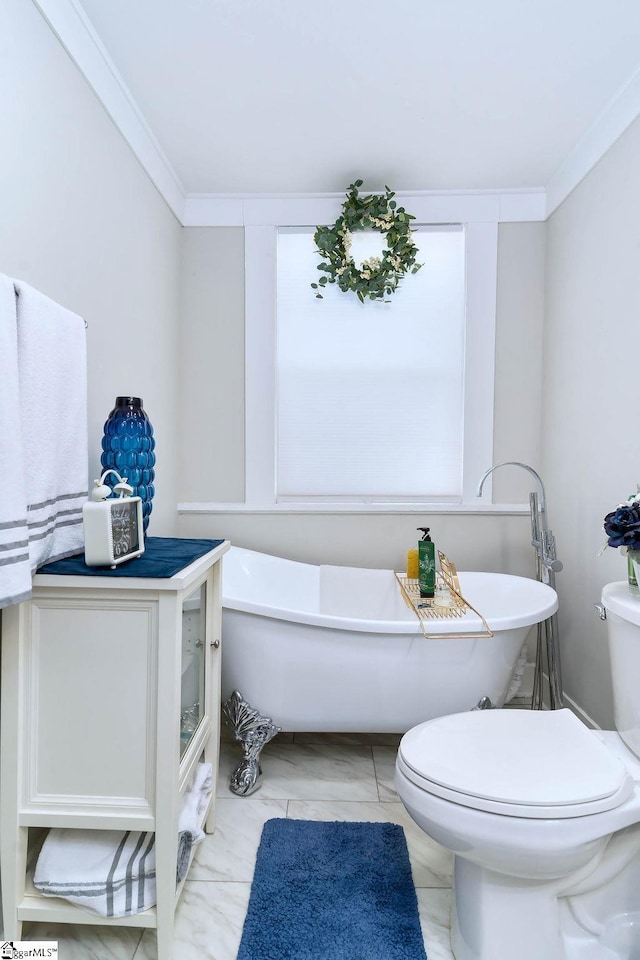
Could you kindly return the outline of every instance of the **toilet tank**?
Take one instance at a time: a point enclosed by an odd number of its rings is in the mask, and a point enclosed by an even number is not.
[[[602,592],[602,603],[606,610],[614,702],[614,714],[616,728],[621,737],[634,754],[640,758],[640,594],[633,594],[626,582],[607,583]]]

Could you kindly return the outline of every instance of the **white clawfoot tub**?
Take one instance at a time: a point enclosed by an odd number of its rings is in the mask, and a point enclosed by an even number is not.
[[[503,706],[529,628],[551,616],[558,608],[555,590],[535,580],[503,574],[475,572],[459,573],[461,593],[484,617],[495,636],[479,638],[454,638],[446,634],[477,631],[483,624],[469,612],[462,619],[431,620],[428,631],[442,634],[436,639],[425,639],[415,613],[405,604],[393,571],[305,564],[231,546],[223,561],[222,689],[223,701],[236,689],[247,702],[285,731],[365,732],[404,732],[427,719],[473,708],[484,695],[496,706]]]

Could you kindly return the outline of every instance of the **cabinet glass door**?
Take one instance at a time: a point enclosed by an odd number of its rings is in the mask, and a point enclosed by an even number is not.
[[[182,757],[192,737],[204,715],[205,663],[205,624],[206,584],[202,583],[183,601],[182,614],[182,666],[180,732],[180,756]]]

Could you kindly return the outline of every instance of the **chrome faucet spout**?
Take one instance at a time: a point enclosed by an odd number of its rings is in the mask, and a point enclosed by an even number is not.
[[[541,478],[537,471],[527,464],[520,462],[508,461],[493,466],[488,469],[480,480],[477,491],[478,498],[482,495],[482,490],[485,480],[497,469],[506,466],[516,466],[526,470],[535,478],[538,484],[540,493],[539,506],[541,514],[545,514],[546,504],[546,497],[543,483]]]

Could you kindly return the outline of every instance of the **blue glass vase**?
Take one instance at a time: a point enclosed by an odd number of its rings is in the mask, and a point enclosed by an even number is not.
[[[101,460],[103,470],[114,469],[134,488],[134,495],[141,496],[144,532],[146,533],[152,508],[152,500],[154,495],[155,463],[155,442],[152,426],[139,398],[135,397],[116,397],[115,406],[104,425]],[[111,487],[118,481],[110,474],[104,481]]]

